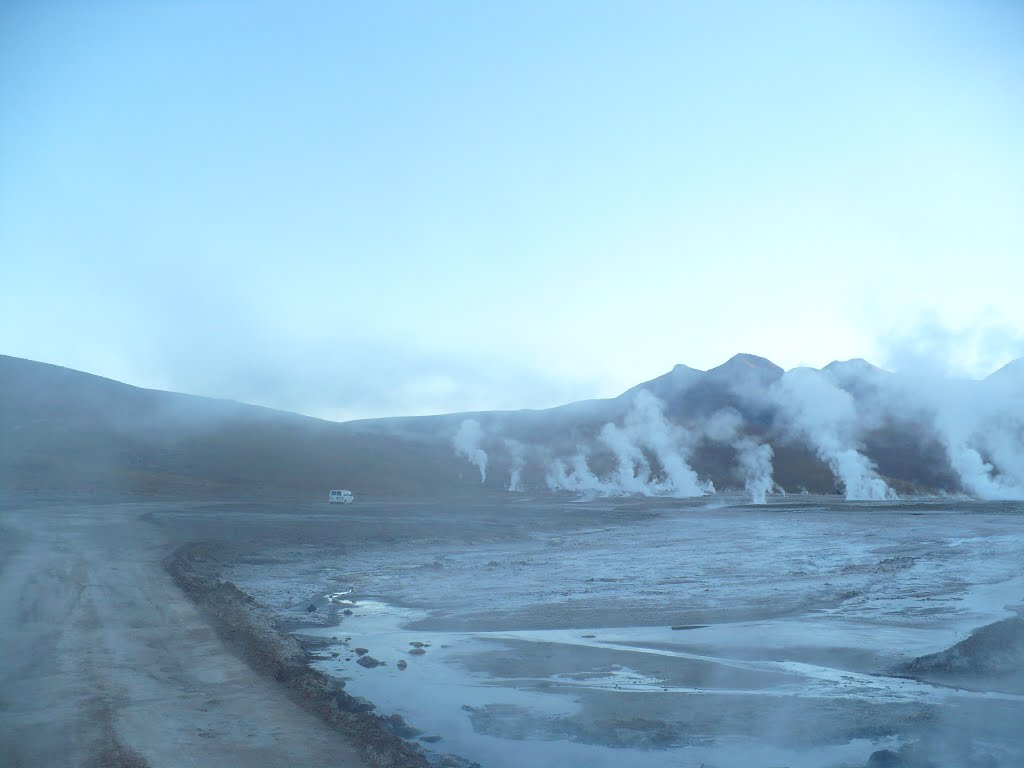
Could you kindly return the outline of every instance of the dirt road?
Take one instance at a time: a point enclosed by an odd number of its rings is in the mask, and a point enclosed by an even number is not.
[[[158,504],[10,503],[0,513],[0,763],[5,766],[125,766],[243,766],[266,767],[364,766],[353,747],[313,716],[295,705],[273,682],[259,676],[228,651],[192,605],[173,584],[160,563],[169,548],[160,530],[139,518]]]

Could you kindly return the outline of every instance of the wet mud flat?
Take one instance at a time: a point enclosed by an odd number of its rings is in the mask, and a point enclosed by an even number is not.
[[[1014,507],[933,501],[891,505],[849,505],[821,499],[778,500],[764,508],[715,503],[593,501],[586,504],[543,498],[485,504],[368,504],[328,520],[313,511],[284,534],[227,546],[223,574],[305,642],[309,667],[344,683],[346,693],[372,700],[381,715],[401,715],[403,737],[428,749],[444,749],[488,766],[538,765],[735,766],[1011,766],[1024,764],[1024,698],[1014,682],[1015,639],[1001,631],[971,642],[975,629],[1015,618],[1024,593],[1019,567],[1024,551],[1022,517]],[[983,674],[942,654],[962,644],[955,658],[984,655]],[[960,677],[940,679],[945,668]]]

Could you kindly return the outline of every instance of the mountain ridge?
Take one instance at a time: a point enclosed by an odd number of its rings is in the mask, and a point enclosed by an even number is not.
[[[0,489],[119,489],[127,492],[164,493],[174,489],[221,494],[236,491],[317,494],[330,487],[350,487],[360,493],[385,494],[492,491],[505,487],[501,477],[522,462],[526,485],[539,489],[549,482],[554,458],[580,456],[598,476],[609,476],[618,461],[606,435],[605,425],[619,425],[659,473],[664,464],[640,444],[639,407],[651,426],[674,434],[694,472],[720,488],[736,487],[740,480],[737,445],[711,434],[707,425],[727,420],[735,434],[773,447],[775,480],[789,491],[833,492],[839,486],[837,469],[814,430],[826,429],[845,440],[843,450],[859,453],[870,476],[876,467],[880,483],[902,491],[962,492],[967,487],[952,468],[956,460],[926,414],[892,412],[883,419],[868,413],[884,397],[895,397],[904,379],[860,359],[833,362],[821,369],[784,370],[765,358],[742,353],[705,372],[682,365],[611,398],[578,401],[547,409],[491,411],[336,422],[239,402],[144,388],[64,367],[0,355],[0,430],[7,436],[0,448]],[[492,472],[482,487],[474,486],[474,468],[454,453],[452,438],[466,420],[478,421]],[[1024,359],[1004,367],[996,381],[1012,382]],[[816,389],[790,392],[809,376]],[[995,461],[993,452],[982,445],[981,463]],[[1007,469],[987,479],[1006,486]],[[656,413],[646,403],[656,398]],[[807,415],[811,405],[822,411]]]

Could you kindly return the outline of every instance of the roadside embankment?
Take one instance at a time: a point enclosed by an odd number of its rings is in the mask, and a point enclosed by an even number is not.
[[[430,764],[422,750],[396,735],[394,720],[373,714],[371,704],[346,692],[343,683],[307,666],[308,654],[295,638],[277,629],[272,616],[251,597],[231,583],[218,578],[220,568],[211,546],[203,543],[193,543],[180,546],[165,561],[166,568],[177,585],[208,617],[221,639],[257,672],[271,677],[283,686],[292,698],[304,708],[339,730],[370,764],[386,768],[429,768]]]

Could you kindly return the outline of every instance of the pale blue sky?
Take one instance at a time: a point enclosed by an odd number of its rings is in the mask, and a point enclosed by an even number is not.
[[[1024,2],[476,3],[10,2],[0,7],[0,352],[74,367],[146,386],[241,399],[333,418],[500,407],[536,407],[616,393],[681,363],[706,369],[741,351],[765,355],[784,367],[862,356],[884,363],[921,336],[948,339],[954,365],[976,376],[1024,351]]]

